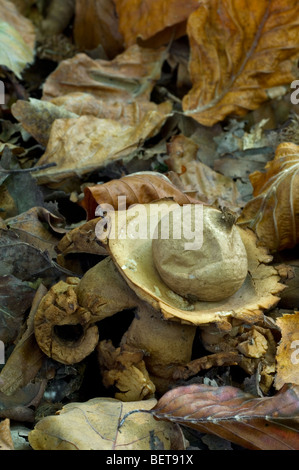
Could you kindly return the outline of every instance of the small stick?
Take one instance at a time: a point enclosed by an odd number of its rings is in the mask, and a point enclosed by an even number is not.
[[[3,173],[11,174],[20,173],[24,173],[33,172],[45,169],[56,166],[58,164],[54,163],[50,163],[44,165],[32,168],[22,169],[9,169],[11,170],[4,169],[0,167],[0,172]]]

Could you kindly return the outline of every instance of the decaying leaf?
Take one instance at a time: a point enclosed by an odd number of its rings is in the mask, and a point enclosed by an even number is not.
[[[75,228],[67,233],[63,237],[56,246],[56,251],[64,256],[70,253],[90,253],[100,255],[106,255],[107,253],[106,247],[100,244],[96,238],[95,229],[96,224],[100,221],[100,218],[92,218],[92,219],[80,226]]]
[[[179,0],[114,0],[119,18],[119,28],[124,37],[126,45],[129,46],[137,42],[138,39],[146,40],[154,37],[159,33],[161,33],[155,40],[154,44],[164,44],[168,42],[171,37],[177,37],[186,33],[186,21],[191,12],[197,9],[198,5],[198,0],[188,0],[183,3]]]
[[[103,60],[94,60],[82,53],[76,55],[72,58],[61,62],[57,68],[46,80],[43,89],[43,99],[50,100],[54,98],[68,93],[81,92],[86,92],[100,99],[116,101],[127,101],[138,98],[145,98],[149,99],[152,88],[156,80],[160,77],[162,64],[165,57],[165,48],[155,49],[143,49],[135,44],[111,61]]]
[[[0,418],[7,418],[15,421],[26,422],[34,422],[35,416],[34,407],[38,406],[43,396],[45,389],[45,385],[44,381],[33,384],[31,383],[13,393],[13,395],[9,396],[1,392],[0,393]]]
[[[14,446],[11,434],[10,427],[10,419],[6,419],[1,422],[0,423],[0,450],[14,450]]]
[[[0,65],[6,66],[15,73],[17,77],[21,78],[21,73],[26,65],[32,61],[34,56],[33,52],[35,40],[35,34],[33,25],[30,20],[21,15],[13,3],[7,0],[1,0],[0,5],[0,15],[1,19],[0,24],[0,41],[2,45],[0,55]]]
[[[179,387],[168,392],[160,399],[152,411],[154,417],[158,419],[167,420],[185,425],[205,433],[212,433],[252,450],[299,450],[299,386],[286,386],[273,397],[258,398],[231,386],[215,387],[204,385],[192,385],[183,387]]]
[[[137,126],[146,114],[151,111],[155,111],[159,108],[156,103],[149,101],[144,97],[131,101],[121,100],[119,99],[114,101],[109,98],[109,91],[104,99],[94,96],[94,94],[81,92],[74,92],[51,99],[51,103],[64,108],[70,112],[81,116],[84,115],[91,115],[103,119],[112,119],[126,125],[133,126]]]
[[[123,49],[123,39],[118,29],[118,21],[113,0],[80,0],[76,2],[76,7],[74,27],[74,37],[75,43],[82,49],[92,50],[100,45],[103,49],[108,57],[111,59]]]
[[[289,248],[293,248],[298,242],[299,238],[299,226],[297,221],[299,212],[298,171],[299,167],[298,162],[299,146],[291,143],[282,143],[277,147],[274,159],[267,164],[265,168],[266,172],[256,172],[250,175],[250,179],[254,189],[253,198],[247,203],[238,221],[239,225],[248,226],[255,231],[261,243],[273,252]]]
[[[200,146],[190,139],[182,135],[174,137],[168,145],[168,151],[169,157],[167,163],[171,170],[179,174],[180,181],[185,192],[189,194],[193,194],[196,198],[216,207],[226,207],[233,210],[237,210],[242,203],[241,197],[237,188],[236,184],[233,179],[215,171],[208,166],[197,160],[197,152]]]
[[[96,349],[102,375],[103,385],[107,388],[115,387],[118,391],[114,395],[116,399],[126,402],[139,401],[145,399],[153,398],[155,393],[155,386],[150,378],[143,359],[144,352],[135,348],[130,348],[125,346],[121,348],[114,348],[112,342],[104,340],[99,343]]]
[[[184,112],[208,127],[223,120],[228,114],[243,115],[250,110],[255,109],[268,99],[268,89],[290,83],[296,78],[294,73],[298,56],[298,34],[299,26],[297,21],[299,6],[296,0],[256,0],[249,3],[244,0],[212,0],[208,2],[201,2],[198,9],[189,16],[187,29],[191,50],[191,55],[189,68],[193,87],[183,100]]]
[[[57,119],[53,124],[47,149],[36,165],[56,163],[56,166],[35,172],[34,175],[40,185],[47,183],[53,185],[58,184],[71,177],[78,177],[104,166],[109,162],[114,161],[126,156],[133,150],[139,147],[144,140],[156,134],[164,123],[170,110],[170,104],[166,102],[160,104],[156,111],[148,112],[136,127],[127,126],[112,120],[96,118],[92,116],[83,116],[72,119]]]
[[[1,313],[0,320],[0,340],[4,342],[5,344],[15,340],[21,328],[25,313],[30,307],[36,291],[26,282],[20,280],[14,276],[5,274],[6,275],[0,276],[0,299],[1,305],[0,309]]]
[[[282,338],[277,350],[277,354],[276,358],[277,364],[277,368],[275,378],[275,385],[276,389],[280,389],[285,384],[291,383],[299,385],[299,312],[295,312],[294,314],[285,314],[276,320],[277,324],[281,328]]]
[[[184,193],[173,184],[167,177],[162,174],[154,172],[142,173],[131,174],[117,180],[112,180],[101,185],[92,186],[84,188],[84,197],[82,204],[87,213],[88,219],[94,219],[98,205],[114,208],[114,210],[127,209],[134,204],[144,204],[166,198],[171,198],[179,204],[187,204],[194,200]]]
[[[184,443],[181,432],[175,425],[155,421],[148,413],[138,413],[128,417],[119,432],[118,427],[121,419],[128,412],[141,407],[150,410],[156,403],[155,399],[137,402],[124,403],[112,398],[95,398],[83,403],[69,403],[55,416],[46,417],[37,423],[33,431],[29,433],[29,442],[34,450],[111,450],[115,451],[124,450],[184,450]]]
[[[30,312],[27,319],[25,330],[17,342],[13,350],[0,373],[0,392],[1,392],[7,395],[12,395],[18,390],[28,385],[35,377],[42,365],[44,356],[37,344],[34,335],[33,324],[33,320],[41,298],[46,294],[47,290],[43,285],[40,285],[33,300]]]
[[[56,119],[73,118],[78,116],[76,114],[67,110],[62,106],[55,106],[54,104],[32,98],[28,101],[20,100],[13,104],[11,110],[13,115],[18,121],[22,123],[23,128],[29,132],[41,145],[46,146],[49,139],[51,126]]]

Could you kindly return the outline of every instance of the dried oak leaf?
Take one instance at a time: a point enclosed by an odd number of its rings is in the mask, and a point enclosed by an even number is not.
[[[179,387],[168,392],[161,398],[151,412],[155,418],[178,423],[198,430],[205,433],[212,433],[251,450],[299,450],[299,386],[285,386],[273,397],[257,398],[234,387],[227,386],[215,387],[204,385],[191,385],[189,386]]]
[[[277,318],[276,322],[281,330],[282,338],[277,350],[276,359],[277,363],[275,381],[275,385],[276,389],[280,389],[284,384],[291,383],[299,386],[299,311],[292,314],[285,314],[281,317]]]
[[[254,189],[253,198],[246,204],[238,221],[238,224],[247,226],[254,230],[258,237],[261,243],[273,252],[295,247],[299,240],[299,225],[297,221],[299,212],[299,178],[298,173],[299,167],[298,163],[299,147],[292,143],[282,143],[277,147],[274,159],[267,163],[265,172],[255,172],[250,175],[250,180]]]
[[[58,119],[52,125],[50,137],[45,153],[38,161],[37,166],[47,164],[55,163],[56,166],[35,172],[34,176],[40,184],[49,184],[57,186],[70,177],[81,176],[104,166],[109,162],[121,159],[140,146],[146,139],[151,137],[159,131],[171,110],[171,104],[166,102],[160,104],[155,111],[148,112],[137,126],[128,126],[109,119],[99,119],[93,116],[82,116],[78,118]]]
[[[103,184],[84,188],[84,197],[82,204],[87,213],[89,219],[95,219],[96,210],[99,205],[104,207],[108,205],[117,210],[120,208],[128,208],[135,203],[144,204],[165,198],[171,198],[181,205],[189,203],[194,200],[179,189],[164,175],[156,172],[146,172],[128,175],[117,180],[112,180]]]
[[[183,3],[179,0],[114,0],[119,18],[119,28],[125,39],[125,43],[127,47],[137,42],[138,39],[145,41],[149,39],[153,40],[153,37],[160,33],[155,39],[154,44],[164,44],[168,42],[171,37],[177,37],[186,33],[186,21],[189,15],[198,8],[198,0],[187,0]]]
[[[251,110],[258,108],[260,104],[268,99],[268,89],[290,83],[295,79],[295,70],[299,47],[298,42],[299,27],[298,22],[299,6],[297,0],[256,0],[249,2],[242,0],[211,0],[207,2],[201,2],[198,9],[189,16],[187,28],[191,50],[191,55],[189,68],[193,87],[183,100],[183,108],[186,114],[191,116],[203,125],[210,126],[222,120],[229,114],[242,115]]]
[[[77,0],[76,5],[74,25],[74,38],[76,45],[82,49],[89,50],[97,48],[100,44],[110,60],[112,58],[123,49],[123,39],[118,29],[118,21],[113,0]]]
[[[29,442],[34,450],[153,450],[157,449],[157,444],[163,446],[163,450],[184,450],[185,447],[181,432],[176,425],[168,423],[159,423],[146,413],[141,413],[127,418],[120,432],[118,430],[120,420],[128,412],[144,406],[149,411],[156,403],[155,399],[134,402],[124,403],[112,398],[95,398],[83,403],[72,403],[68,404],[54,416],[48,416],[37,423],[33,431],[28,434]]]

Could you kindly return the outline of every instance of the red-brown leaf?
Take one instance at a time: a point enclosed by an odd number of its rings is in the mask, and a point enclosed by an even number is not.
[[[252,395],[248,394],[237,388],[228,386],[216,387],[201,385],[191,385],[176,388],[166,393],[158,402],[152,411],[155,418],[175,422],[198,430],[202,432],[215,434],[251,450],[299,450],[299,386],[285,386],[273,397],[258,398]]]

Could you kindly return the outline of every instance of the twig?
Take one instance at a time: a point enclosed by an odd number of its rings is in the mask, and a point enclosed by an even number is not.
[[[58,164],[54,163],[50,163],[44,165],[32,168],[20,169],[4,169],[0,167],[0,172],[3,173],[11,174],[20,173],[26,173],[33,172],[45,169],[56,166]]]

